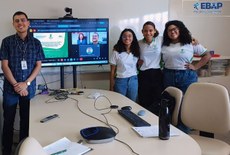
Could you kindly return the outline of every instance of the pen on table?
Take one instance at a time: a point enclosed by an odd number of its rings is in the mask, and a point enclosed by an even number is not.
[[[50,155],[58,155],[67,151],[66,149],[64,150],[62,150],[52,154]]]

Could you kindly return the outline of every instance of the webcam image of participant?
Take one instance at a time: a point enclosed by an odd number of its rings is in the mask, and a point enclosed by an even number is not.
[[[83,45],[87,44],[87,39],[86,35],[82,32],[73,32],[72,35],[72,44],[75,45]]]
[[[98,45],[99,44],[107,44],[107,32],[90,32],[90,44]]]
[[[88,47],[86,50],[86,53],[90,55],[93,53],[93,48],[92,47]]]
[[[86,44],[86,39],[85,35],[81,32],[79,32],[78,35],[78,39],[77,44],[80,44],[78,45],[82,44]]]
[[[92,35],[92,44],[99,44],[99,34],[96,32],[95,31]]]

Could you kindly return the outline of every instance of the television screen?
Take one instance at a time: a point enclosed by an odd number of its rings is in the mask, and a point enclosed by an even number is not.
[[[54,66],[77,65],[95,65],[108,64],[109,50],[109,19],[105,18],[83,19],[78,19],[74,18],[72,19],[30,19],[30,26],[29,31],[36,38],[41,42],[44,52],[45,58],[42,62],[42,66]]]

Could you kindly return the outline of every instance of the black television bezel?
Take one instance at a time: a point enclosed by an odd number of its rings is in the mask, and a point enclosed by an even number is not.
[[[55,61],[55,60],[52,62],[46,62],[42,61],[42,67],[54,67],[71,66],[76,66],[93,65],[108,65],[109,63],[109,18],[30,18],[29,20],[31,24],[31,21],[42,20],[47,21],[45,20],[64,21],[74,20],[79,21],[79,20],[84,21],[106,21],[107,23],[107,39],[106,48],[107,50],[106,55],[106,59],[102,60],[98,60],[94,61],[93,60],[89,61],[79,61],[63,62]],[[30,30],[31,26],[30,25],[28,30]],[[69,57],[67,58],[73,58],[71,57],[67,56]],[[66,32],[68,31],[64,31],[62,32]],[[33,35],[33,32],[29,32],[32,33]],[[70,42],[69,39],[68,42]],[[99,32],[101,31],[96,31]],[[45,60],[47,59],[46,57]],[[61,59],[63,58],[58,58]]]

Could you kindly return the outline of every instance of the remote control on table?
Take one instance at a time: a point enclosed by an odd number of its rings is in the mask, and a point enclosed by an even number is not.
[[[59,117],[58,114],[55,114],[48,116],[40,120],[41,123],[44,123],[55,118]]]

